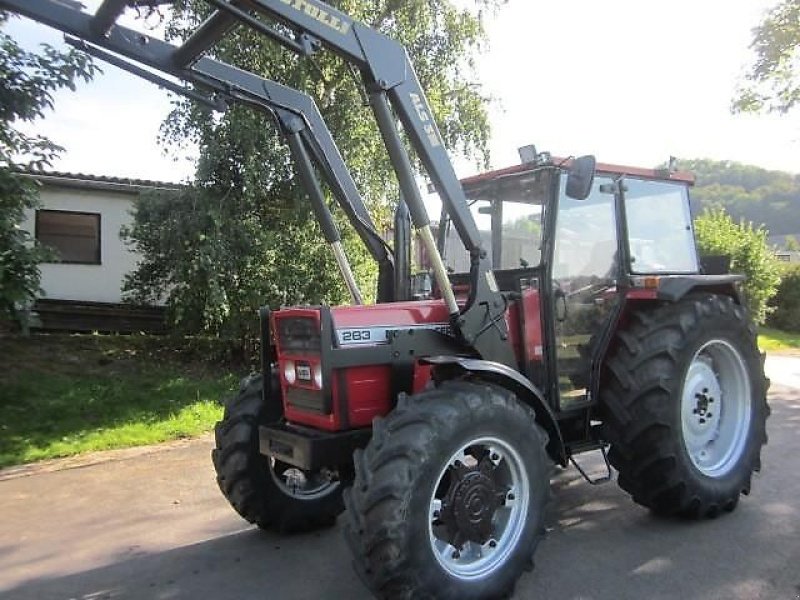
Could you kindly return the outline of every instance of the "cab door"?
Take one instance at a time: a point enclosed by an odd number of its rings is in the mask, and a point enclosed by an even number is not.
[[[619,248],[617,217],[614,194],[600,191],[602,185],[612,183],[609,177],[596,176],[589,198],[578,200],[566,196],[563,178],[560,187],[556,211],[549,222],[553,232],[552,256],[548,271],[550,324],[544,323],[544,330],[550,332],[549,357],[554,366],[549,370],[554,380],[550,390],[558,397],[558,408],[563,411],[582,407],[592,401],[590,394],[590,377],[592,360],[601,343],[602,334],[613,315],[618,302]]]

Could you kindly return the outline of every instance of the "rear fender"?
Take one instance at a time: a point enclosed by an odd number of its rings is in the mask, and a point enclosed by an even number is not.
[[[507,389],[513,393],[523,402],[534,410],[537,422],[548,433],[549,439],[547,450],[551,458],[560,465],[567,466],[567,455],[562,435],[556,419],[546,402],[542,393],[523,375],[507,366],[496,362],[479,359],[456,356],[436,356],[424,358],[420,361],[434,366],[434,378],[449,378],[466,374],[470,374],[480,379],[500,386]],[[441,377],[443,370],[456,370],[449,373],[447,377]]]
[[[703,274],[676,276],[665,277],[660,280],[657,295],[658,299],[670,302],[678,302],[689,293],[696,292],[708,292],[728,295],[733,297],[737,302],[742,303],[738,287],[745,279],[744,275],[734,274],[708,275]]]

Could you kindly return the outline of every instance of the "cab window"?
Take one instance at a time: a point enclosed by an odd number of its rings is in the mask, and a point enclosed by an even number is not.
[[[482,245],[494,269],[513,269],[523,267],[537,267],[541,261],[542,228],[544,207],[550,198],[552,177],[550,171],[539,171],[492,187],[483,194],[479,191],[471,192],[474,196],[470,201],[470,210],[480,235]],[[468,254],[452,223],[447,222],[444,255],[445,264],[452,272],[461,273],[469,271],[470,263]],[[500,225],[496,230],[492,229],[493,222]],[[499,256],[494,255],[499,249]]]
[[[625,182],[626,190],[624,194],[630,258],[632,273],[641,274],[664,273],[698,273],[697,258],[688,199],[688,191],[685,185],[673,182],[640,180],[628,178]]]

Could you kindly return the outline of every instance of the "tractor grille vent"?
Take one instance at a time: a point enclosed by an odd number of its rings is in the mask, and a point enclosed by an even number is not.
[[[289,387],[286,392],[286,397],[288,404],[295,408],[306,411],[310,411],[322,414],[329,414],[330,410],[326,401],[325,396],[322,391],[293,387]]]

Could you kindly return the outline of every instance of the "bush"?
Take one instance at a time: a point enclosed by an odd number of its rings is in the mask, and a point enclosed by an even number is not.
[[[695,221],[695,231],[700,255],[727,255],[731,257],[731,272],[744,274],[747,278],[744,287],[747,305],[753,319],[759,324],[763,323],[770,310],[768,302],[776,292],[780,281],[780,263],[767,243],[767,231],[762,227],[754,227],[752,223],[741,221],[737,224],[722,209],[714,209],[703,212]]]
[[[794,264],[783,267],[781,282],[776,293],[769,303],[771,311],[767,320],[770,326],[785,331],[800,332],[800,265]]]

